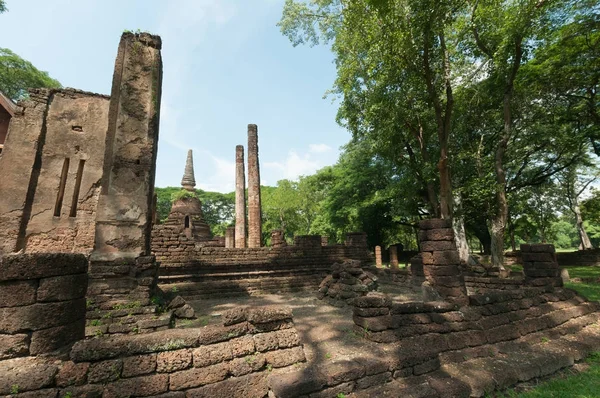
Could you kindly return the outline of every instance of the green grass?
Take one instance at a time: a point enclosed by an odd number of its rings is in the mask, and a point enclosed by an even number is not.
[[[565,283],[565,287],[575,290],[590,301],[600,301],[600,284],[593,281],[600,279],[600,267],[586,266],[565,266],[564,268],[568,270],[570,278],[582,278],[582,283],[569,282]]]
[[[596,352],[587,359],[590,368],[583,372],[547,381],[542,383],[534,389],[530,391],[520,393],[512,392],[508,392],[496,394],[496,397],[511,398],[592,398],[600,396],[600,352]]]

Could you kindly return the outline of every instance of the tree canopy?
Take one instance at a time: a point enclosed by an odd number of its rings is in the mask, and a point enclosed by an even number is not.
[[[0,48],[0,91],[4,92],[7,96],[16,101],[26,96],[28,88],[60,88],[61,84],[56,80],[50,77],[48,72],[41,71],[28,61],[25,60],[10,50],[5,48]]]

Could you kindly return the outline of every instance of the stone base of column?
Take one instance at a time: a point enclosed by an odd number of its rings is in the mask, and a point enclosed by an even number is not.
[[[550,244],[523,244],[520,246],[523,265],[523,271],[525,275],[525,282],[530,285],[535,286],[550,286],[559,287],[563,286],[563,280],[561,277],[561,269],[558,264],[554,246]]]
[[[455,243],[451,220],[439,219],[422,220],[419,224],[419,236],[423,269],[426,280],[431,288],[438,292],[442,298],[450,302],[461,305],[468,305],[468,297],[464,279],[460,272],[460,257]]]

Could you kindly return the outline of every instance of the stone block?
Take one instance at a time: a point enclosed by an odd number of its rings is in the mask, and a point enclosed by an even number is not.
[[[161,352],[157,354],[157,364],[156,371],[160,373],[170,373],[189,368],[192,364],[192,351],[189,349],[184,349],[180,350]]]
[[[365,317],[372,317],[384,315],[388,315],[390,310],[386,307],[372,308],[367,308],[353,307],[353,314],[358,316]]]
[[[243,307],[231,309],[223,312],[221,317],[223,322],[223,325],[226,326],[232,325],[243,322],[247,320],[247,308]]]
[[[321,398],[338,397],[345,396],[350,393],[355,389],[356,383],[354,382],[343,383],[335,386],[334,387],[330,387],[318,392],[312,393],[309,396],[309,398]]]
[[[82,318],[80,321],[66,326],[59,326],[47,329],[39,330],[33,332],[31,337],[30,352],[31,355],[37,355],[51,352],[85,338],[85,326],[84,321]]]
[[[371,293],[366,296],[360,297],[355,298],[351,300],[350,305],[357,307],[364,308],[368,308],[389,307],[392,301],[390,297],[386,295],[378,293]]]
[[[255,345],[254,341],[253,336],[243,336],[238,338],[234,339],[229,342],[231,347],[233,357],[239,357],[249,355],[255,352]]]
[[[429,219],[427,220],[421,220],[419,223],[419,229],[423,230],[438,229],[443,229],[452,228],[452,224],[451,220],[447,219]]]
[[[440,228],[436,229],[423,229],[418,232],[420,242],[429,241],[454,241],[454,232],[452,228]]]
[[[266,362],[264,355],[260,353],[255,354],[246,356],[247,357],[237,358],[229,362],[230,372],[233,376],[240,376],[248,374],[252,372],[258,371],[262,369]]]
[[[350,360],[340,360],[342,361],[337,361],[322,367],[320,370],[328,386],[336,385],[345,382],[357,380],[366,374],[366,370],[362,363]]]
[[[46,387],[53,385],[55,376],[59,370],[56,364],[43,361],[33,357],[25,357],[5,360],[0,362],[0,390],[0,394],[8,396],[12,393],[13,386],[18,385],[20,392],[39,390]]]
[[[60,253],[30,253],[28,254],[13,254],[5,255],[0,262],[0,281],[33,279],[56,276],[75,274],[86,274],[88,265],[86,257],[82,254]]]
[[[300,344],[300,340],[298,335],[295,329],[286,329],[284,330],[276,331],[275,334],[277,338],[279,344],[277,345],[281,348],[288,348],[296,346]]]
[[[39,285],[37,292],[37,302],[43,302],[64,301],[77,299],[85,297],[87,288],[88,278],[87,274],[79,274],[77,275],[68,275],[41,279]]]
[[[279,348],[279,340],[276,332],[271,332],[269,333],[263,333],[257,334],[253,336],[255,346],[257,351],[261,352],[273,350]]]
[[[247,333],[248,331],[248,324],[245,322],[229,326],[209,325],[199,330],[198,337],[198,342],[204,345],[211,344],[228,340],[238,337]]]
[[[198,347],[192,351],[193,357],[193,363],[194,367],[204,367],[232,359],[232,351],[229,342],[225,342]]]
[[[139,355],[123,358],[123,364],[122,377],[126,378],[131,377],[143,375],[151,373],[155,371],[157,367],[157,354],[149,354],[145,355]]]
[[[249,374],[245,376],[230,378],[226,380],[195,389],[188,390],[186,397],[189,398],[231,398],[235,397],[254,398],[262,398],[266,396],[268,392],[267,375],[263,372],[255,374]]]
[[[91,364],[88,373],[88,383],[103,383],[112,381],[116,380],[120,378],[123,366],[123,361],[120,359],[113,360],[107,360]]]
[[[74,323],[79,321],[85,319],[86,303],[85,298],[72,301],[53,303],[38,303],[27,306],[19,307],[0,308],[0,333],[13,333],[28,330],[39,330]]]
[[[360,326],[369,331],[377,332],[386,330],[391,327],[391,317],[386,315],[387,316],[382,316],[365,318],[357,316],[353,316],[353,320],[356,325]]]
[[[314,369],[310,369],[281,374],[271,374],[268,379],[268,384],[277,397],[283,397],[304,396],[310,393],[322,390],[326,385],[326,378]]]
[[[256,308],[248,309],[247,314],[247,320],[253,324],[262,323],[267,323],[281,320],[292,319],[292,311],[290,307],[276,306],[264,306]]]
[[[5,307],[23,306],[32,304],[36,302],[36,295],[37,281],[33,280],[29,280],[27,281],[12,281],[0,282],[0,308]]]
[[[8,359],[18,357],[24,356],[28,355],[29,350],[30,338],[27,334],[5,335],[0,335],[0,360]]]
[[[460,259],[458,251],[438,251],[434,252],[422,252],[421,255],[423,265],[455,265],[460,264]]]
[[[63,362],[62,366],[56,376],[56,385],[59,387],[66,387],[76,385],[81,385],[85,383],[86,379],[86,375],[88,371],[90,363],[75,363],[71,361],[67,361]]]
[[[117,398],[135,396],[155,396],[159,394],[167,392],[169,387],[169,375],[165,374],[154,374],[151,375],[119,380],[108,385],[105,387],[103,398]]]
[[[288,366],[297,363],[306,361],[305,353],[302,347],[298,346],[292,348],[266,352],[265,355],[266,362],[276,368]]]
[[[169,389],[175,391],[188,389],[218,382],[224,380],[227,376],[229,372],[229,365],[226,363],[221,363],[201,368],[190,368],[192,369],[171,373],[169,381]]]

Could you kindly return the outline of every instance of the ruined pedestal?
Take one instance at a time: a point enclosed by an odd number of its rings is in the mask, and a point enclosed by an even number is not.
[[[258,151],[258,139],[257,126],[254,124],[249,124],[248,127],[248,241],[247,243],[249,248],[262,247],[262,231],[260,185],[260,173]]]
[[[525,275],[527,284],[535,286],[562,286],[563,282],[561,275],[561,270],[557,262],[555,250],[554,246],[550,244],[523,244],[520,246],[523,265],[523,271]]]
[[[454,303],[462,305],[468,304],[468,298],[465,283],[459,269],[460,259],[455,243],[451,220],[439,219],[430,219],[419,222],[419,236],[423,266],[424,275],[429,286],[437,292],[444,300]]]
[[[244,153],[244,148],[241,144],[236,147],[236,178],[235,209],[236,213],[235,234],[235,248],[246,248],[246,208],[245,185]]]
[[[274,248],[279,248],[287,246],[287,243],[285,239],[284,232],[283,230],[273,230],[271,233],[271,246]]]

